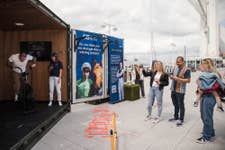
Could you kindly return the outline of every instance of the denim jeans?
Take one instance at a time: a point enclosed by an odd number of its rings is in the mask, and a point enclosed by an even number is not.
[[[119,100],[124,100],[124,79],[123,78],[119,78],[118,83],[118,90],[119,96]]]
[[[201,117],[203,124],[203,137],[208,140],[210,140],[210,138],[215,136],[215,133],[213,123],[213,115],[214,107],[216,103],[215,97],[211,94],[206,94],[208,95],[204,95],[203,94],[201,103],[200,107]]]
[[[185,94],[184,93],[180,93],[173,91],[172,90],[171,96],[174,107],[174,118],[177,119],[181,120],[182,121],[184,120],[185,110],[184,102],[184,98]],[[180,118],[179,115],[179,111],[180,113]]]
[[[148,107],[148,116],[151,116],[152,111],[152,107],[154,99],[156,98],[157,101],[158,111],[157,117],[160,117],[162,112],[162,106],[163,94],[163,90],[159,90],[159,88],[157,87],[151,87],[150,89]]]

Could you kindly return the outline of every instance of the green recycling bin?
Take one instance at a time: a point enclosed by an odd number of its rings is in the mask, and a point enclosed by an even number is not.
[[[138,84],[125,84],[124,87],[124,96],[125,100],[132,100],[130,101],[136,100],[140,98],[140,89],[138,88],[140,88]]]

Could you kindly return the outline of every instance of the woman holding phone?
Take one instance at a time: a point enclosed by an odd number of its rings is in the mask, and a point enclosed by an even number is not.
[[[150,82],[150,93],[148,105],[148,114],[145,120],[145,121],[150,120],[152,120],[153,123],[158,123],[160,120],[161,115],[162,111],[163,96],[163,92],[164,86],[168,86],[169,82],[168,75],[164,70],[163,63],[160,61],[156,61],[155,64],[155,69],[150,71],[151,72],[145,72],[147,71],[143,70],[143,74],[145,77],[149,76],[151,77]],[[155,98],[156,98],[157,102],[158,109],[158,113],[156,117],[154,118],[153,119],[151,112],[152,114],[152,105]]]
[[[58,105],[61,106],[62,106],[61,97],[61,82],[63,66],[62,62],[58,59],[58,54],[54,52],[55,53],[52,53],[51,57],[51,61],[49,65],[49,102],[48,106],[52,106],[54,90],[54,88],[56,88],[57,94]]]

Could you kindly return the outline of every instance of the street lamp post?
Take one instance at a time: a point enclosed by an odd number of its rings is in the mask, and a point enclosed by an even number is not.
[[[170,53],[172,54],[171,59],[171,65],[173,65],[173,61],[176,48],[176,44],[174,43],[172,43],[170,44],[172,52]]]
[[[184,49],[184,58],[186,62],[187,60],[187,48],[185,44]]]

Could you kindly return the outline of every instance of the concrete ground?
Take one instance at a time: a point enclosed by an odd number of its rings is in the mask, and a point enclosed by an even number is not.
[[[148,102],[148,97],[135,101],[125,101],[114,105],[106,103],[99,106],[106,106],[117,113],[118,117],[117,119],[118,141],[119,150],[225,150],[225,113],[218,111],[215,106],[214,117],[214,123],[216,134],[215,140],[206,144],[198,144],[194,141],[201,136],[202,126],[202,121],[201,123],[199,108],[193,107],[193,102],[195,99],[195,93],[196,85],[195,83],[198,73],[192,73],[192,81],[188,86],[185,101],[186,112],[184,126],[178,127],[173,123],[167,121],[173,116],[173,106],[171,100],[169,87],[164,89],[163,110],[161,121],[155,125],[150,121],[143,121],[147,113],[146,107]],[[91,138],[87,138],[85,135],[85,130],[88,126],[88,123],[92,120],[93,116],[92,110],[98,106],[87,104],[77,104],[72,106],[72,112],[68,114],[51,129],[31,150],[110,150],[110,139],[98,136]],[[146,91],[146,95],[148,95],[149,85],[149,79],[146,79],[145,83]],[[153,106],[153,116],[156,115],[157,107]]]

